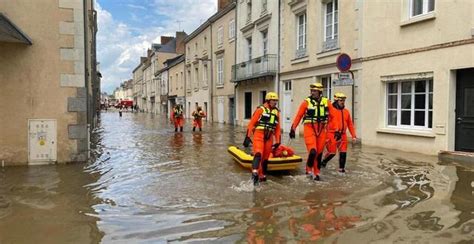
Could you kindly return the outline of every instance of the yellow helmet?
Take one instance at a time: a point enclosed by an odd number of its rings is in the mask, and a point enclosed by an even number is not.
[[[272,92],[268,92],[265,97],[265,100],[279,100],[278,95],[276,93]]]
[[[335,92],[334,99],[337,100],[344,100],[346,99],[346,95],[344,93],[338,92],[336,94]]]
[[[310,90],[317,90],[322,92],[323,90],[323,85],[320,83],[314,83],[310,84]]]

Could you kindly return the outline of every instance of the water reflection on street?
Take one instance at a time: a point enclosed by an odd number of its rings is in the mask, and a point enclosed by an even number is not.
[[[199,242],[235,242],[264,243],[324,241],[330,243],[455,243],[460,242],[471,243],[474,238],[474,169],[454,163],[438,164],[437,158],[385,149],[355,146],[349,149],[347,176],[339,176],[336,171],[337,160],[333,160],[323,172],[321,182],[311,182],[304,175],[303,164],[298,170],[270,175],[269,180],[255,191],[250,181],[250,173],[236,164],[226,152],[228,145],[240,145],[245,133],[244,128],[218,124],[205,124],[202,132],[192,132],[188,122],[183,133],[175,133],[167,119],[152,115],[125,113],[121,119],[114,111],[101,114],[101,124],[94,139],[97,143],[92,152],[94,159],[90,164],[4,168],[0,170],[0,243],[103,242]],[[290,144],[298,153],[306,157],[303,141],[298,139]]]

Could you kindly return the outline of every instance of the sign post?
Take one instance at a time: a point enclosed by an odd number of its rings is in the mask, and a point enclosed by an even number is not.
[[[352,119],[354,123],[354,94],[355,96],[354,87],[354,75],[352,71],[350,71],[350,69],[352,65],[352,61],[351,57],[347,54],[346,53],[342,53],[337,57],[336,62],[337,68],[338,68],[340,72],[338,76],[338,79],[333,82],[334,86],[352,86]]]

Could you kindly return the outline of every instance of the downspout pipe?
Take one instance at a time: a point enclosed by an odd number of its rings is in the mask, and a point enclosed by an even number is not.
[[[236,1],[235,13],[234,22],[235,33],[234,52],[234,65],[238,64],[237,63],[237,57],[238,37],[238,32],[237,27],[239,3]],[[233,117],[234,121],[232,121],[233,125],[236,126],[237,117],[238,103],[237,88],[238,90],[238,83],[235,82],[234,87],[234,113]],[[235,70],[233,74],[231,71],[231,78],[234,79],[235,74]]]
[[[213,54],[214,56],[213,47],[213,42],[212,38],[213,32],[212,25],[213,27],[213,22],[211,22],[210,25],[210,38],[209,38],[211,43],[210,64],[211,67],[210,68],[211,73],[210,78],[211,78],[210,85],[210,99],[209,103],[210,107],[210,114],[211,114],[210,118],[210,122],[213,123],[214,121],[213,100],[214,96],[213,95],[213,91],[214,87],[213,83],[214,79],[214,74],[213,69],[214,61]]]

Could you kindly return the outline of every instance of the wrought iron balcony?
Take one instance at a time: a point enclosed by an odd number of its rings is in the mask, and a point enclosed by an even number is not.
[[[232,78],[233,82],[235,82],[266,76],[276,75],[277,71],[277,55],[268,54],[245,62],[243,62],[232,66]]]
[[[302,58],[306,56],[307,56],[307,49],[305,48],[299,48],[301,49],[297,49],[295,54],[295,58]]]
[[[338,39],[326,39],[328,40],[324,41],[323,46],[323,51],[327,51],[335,49],[339,48],[338,47]]]

